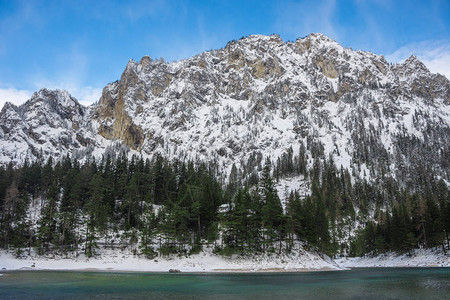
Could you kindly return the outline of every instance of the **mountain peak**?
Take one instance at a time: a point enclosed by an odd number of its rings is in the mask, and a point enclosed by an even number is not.
[[[52,90],[45,88],[41,88],[38,92],[34,92],[29,102],[34,103],[40,101],[45,101],[58,104],[64,107],[69,107],[80,106],[78,100],[71,96],[69,92],[65,90],[58,89]]]
[[[153,61],[151,57],[152,56],[146,55],[144,56],[143,56],[139,62],[139,64],[143,66],[144,67],[148,66],[152,61]]]
[[[338,42],[331,38],[321,33],[312,33],[302,39],[300,40],[309,40],[314,42],[319,45],[325,46],[329,46],[331,45],[335,46],[336,45],[341,46]]]
[[[424,63],[420,60],[413,54],[408,58],[405,60],[404,64],[410,66],[420,69],[424,71],[428,71],[429,72],[428,68],[426,67]]]
[[[17,106],[12,103],[8,101],[6,101],[2,109],[1,110],[0,114],[2,114],[6,111],[11,109],[15,111],[17,110]]]
[[[259,34],[253,34],[255,35],[251,35],[244,37],[243,36],[240,40],[252,42],[250,41],[269,41],[281,43],[284,42],[278,34],[265,35]]]

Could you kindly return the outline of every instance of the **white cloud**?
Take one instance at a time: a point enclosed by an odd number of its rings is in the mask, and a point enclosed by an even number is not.
[[[37,91],[38,90],[44,87],[48,89],[59,89],[68,91],[70,94],[78,100],[80,104],[86,106],[90,105],[95,102],[98,101],[102,93],[102,88],[100,88],[89,86],[82,86],[78,84],[76,80],[70,80],[70,78],[66,78],[66,80],[62,80],[56,82],[48,80],[42,80],[38,81],[34,84]]]
[[[96,88],[88,86],[89,87],[81,87],[79,88],[75,91],[74,92],[73,96],[78,99],[81,104],[87,106],[92,104],[93,103],[98,101],[101,96],[102,92],[102,88]]]
[[[426,65],[429,70],[433,73],[438,73],[443,75],[450,79],[450,40],[441,40],[439,41],[424,41],[417,43],[408,44],[400,48],[391,54],[386,56],[386,59],[391,62],[397,63],[403,61],[413,54]]]
[[[19,105],[23,103],[27,100],[31,98],[32,93],[30,91],[24,90],[18,90],[13,88],[3,89],[0,88],[0,109],[4,107],[5,102],[10,102],[16,105]]]

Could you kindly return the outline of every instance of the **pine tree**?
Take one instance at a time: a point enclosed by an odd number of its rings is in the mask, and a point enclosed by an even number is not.
[[[444,236],[444,230],[440,212],[437,204],[429,195],[426,200],[425,221],[425,229],[427,241],[427,246],[430,247],[438,246],[443,244]]]
[[[144,212],[142,216],[142,224],[140,242],[140,248],[142,252],[147,258],[152,259],[156,256],[157,252],[153,249],[153,241],[156,236],[157,230],[158,221],[154,212],[152,204],[146,203]]]
[[[56,230],[58,219],[58,204],[59,200],[58,198],[59,190],[57,182],[53,181],[47,193],[47,197],[46,202],[41,213],[41,217],[37,225],[37,246],[39,254],[43,254],[55,246],[58,245],[59,237]]]
[[[16,200],[11,217],[11,231],[10,244],[16,249],[16,253],[18,254],[22,253],[22,248],[30,245],[32,237],[31,225],[29,220],[27,220],[27,210],[30,204],[31,200],[29,194],[25,191],[23,191]]]
[[[85,254],[89,256],[94,256],[95,252],[98,247],[97,241],[98,241],[101,235],[105,236],[108,229],[108,218],[110,214],[110,205],[108,199],[105,199],[105,195],[106,183],[100,171],[94,174],[90,183],[89,192],[89,197],[85,204],[83,210],[86,216],[84,224],[85,230]]]
[[[324,253],[331,254],[330,243],[330,239],[329,224],[328,219],[326,213],[326,209],[324,204],[322,200],[318,197],[315,204],[315,219],[314,221],[316,230],[316,234],[317,245],[320,251]]]
[[[6,189],[5,193],[5,197],[3,203],[3,208],[1,213],[2,217],[1,230],[3,234],[2,245],[6,248],[9,244],[14,233],[14,224],[16,220],[17,216],[16,217],[17,211],[17,207],[20,201],[20,197],[18,187],[16,181],[12,181],[11,185]]]
[[[281,248],[281,243],[282,235],[284,232],[284,224],[283,211],[280,200],[270,174],[270,166],[268,162],[264,168],[261,180],[260,187],[261,198],[263,203],[262,207],[263,229],[264,227],[265,242],[266,246],[273,247],[273,243],[278,240]]]

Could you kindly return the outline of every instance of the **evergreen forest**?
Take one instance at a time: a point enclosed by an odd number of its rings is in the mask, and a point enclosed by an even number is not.
[[[437,247],[448,248],[450,229],[450,192],[445,182],[426,174],[415,190],[407,189],[387,175],[377,181],[353,180],[347,170],[336,168],[332,157],[323,160],[315,159],[312,167],[308,169],[304,153],[294,154],[289,150],[273,164],[269,159],[243,178],[237,175],[234,165],[230,176],[226,181],[218,179],[217,166],[194,162],[170,161],[159,155],[152,160],[133,156],[130,160],[123,156],[112,160],[109,156],[99,161],[89,160],[82,164],[68,157],[61,161],[27,162],[18,168],[11,165],[0,167],[0,248],[14,250],[18,255],[36,250],[39,254],[58,253],[83,253],[89,256],[96,256],[101,248],[130,248],[137,254],[152,258],[161,255],[187,255],[200,252],[206,245],[214,247],[215,253],[222,255],[290,252],[295,244],[300,243],[309,250],[328,254],[357,256],[382,253],[387,251],[406,252],[419,247]],[[276,190],[277,181],[288,176],[308,181],[311,187],[310,194],[305,195],[293,190],[283,205]]]

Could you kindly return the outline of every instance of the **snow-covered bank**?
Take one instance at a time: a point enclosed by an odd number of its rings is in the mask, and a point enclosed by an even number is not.
[[[157,257],[153,259],[148,259],[142,256],[133,255],[132,251],[110,250],[102,250],[102,254],[92,258],[88,258],[81,254],[77,257],[73,256],[43,256],[33,255],[20,258],[16,258],[12,252],[0,251],[0,271],[11,270],[79,270],[155,272],[167,272],[171,269],[188,272],[279,272],[325,270],[334,270],[350,268],[373,267],[450,267],[450,254],[444,254],[442,249],[418,249],[408,254],[387,253],[372,257],[340,258],[333,261],[329,259],[324,259],[319,255],[302,250],[296,250],[288,255],[261,255],[250,257],[237,256],[229,257],[220,256],[213,253],[211,248],[206,248],[203,252],[187,257],[183,256]]]
[[[339,265],[344,268],[382,267],[450,267],[450,253],[444,254],[441,248],[436,248],[434,249],[416,249],[410,253],[404,254],[388,253],[370,257],[370,256],[350,258],[341,258],[334,261]]]
[[[154,259],[148,259],[134,255],[130,252],[115,250],[103,250],[102,255],[94,258],[86,258],[83,254],[76,257],[67,257],[30,256],[23,258],[17,258],[11,253],[4,251],[0,252],[0,270],[86,270],[119,271],[158,272],[166,272],[173,268],[182,272],[252,272],[265,271],[269,272],[284,271],[294,271],[327,270],[339,269],[339,267],[330,260],[325,260],[318,255],[301,250],[299,250],[289,255],[265,255],[250,257],[246,257],[234,256],[229,258],[213,254],[211,249],[207,248],[204,252],[186,257],[180,257],[176,256],[168,257],[158,257]]]

